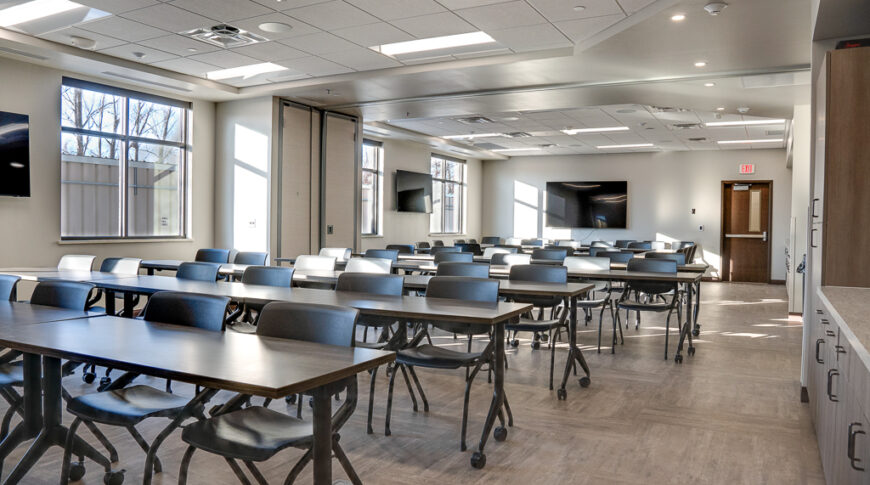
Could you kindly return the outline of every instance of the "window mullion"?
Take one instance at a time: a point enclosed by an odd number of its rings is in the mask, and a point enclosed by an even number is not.
[[[127,191],[129,147],[129,107],[130,109],[129,97],[125,97],[124,102],[123,119],[122,121],[124,137],[122,141],[122,151],[120,155],[120,162],[121,170],[119,193],[120,200],[119,204],[119,208],[121,223],[121,237],[127,238],[129,234],[129,230],[128,226],[129,222],[127,202],[128,202]]]

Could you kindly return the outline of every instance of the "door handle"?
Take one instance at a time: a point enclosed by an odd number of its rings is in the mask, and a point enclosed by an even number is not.
[[[824,364],[824,362],[820,357],[819,355],[820,351],[820,345],[824,343],[824,339],[818,339],[816,340],[815,351],[815,358],[818,364]]]
[[[837,369],[830,369],[827,374],[827,393],[828,397],[831,402],[838,402],[838,398],[833,392],[833,377],[840,375]]]
[[[857,471],[864,471],[864,468],[856,466],[856,462],[860,463],[863,460],[855,457],[856,437],[860,434],[867,434],[861,429],[856,430],[853,428],[864,426],[859,422],[854,422],[848,425],[848,438],[847,455],[850,461],[850,466]]]
[[[766,231],[764,231],[762,235],[762,239],[765,243],[768,239],[768,232]]]

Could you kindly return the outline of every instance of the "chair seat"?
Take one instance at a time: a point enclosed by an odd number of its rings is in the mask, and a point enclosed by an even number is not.
[[[0,365],[0,387],[12,386],[13,385],[19,386],[23,384],[23,370],[21,366],[11,365],[5,364],[7,365]]]
[[[149,417],[168,417],[173,416],[182,410],[189,402],[189,398],[172,394],[144,385],[137,385],[122,389],[104,392],[92,393],[77,397],[69,401],[67,409],[72,414],[81,418],[106,424],[124,426],[133,425]]]
[[[313,438],[313,424],[261,406],[253,406],[189,424],[182,430],[182,440],[195,447],[223,456],[252,461],[265,461],[281,450],[293,446],[300,447],[309,445]]]
[[[605,298],[598,299],[594,299],[578,300],[577,303],[578,308],[595,308],[601,306],[606,303],[607,299]]]
[[[661,312],[670,310],[671,306],[669,302],[644,303],[629,301],[625,301],[618,304],[618,308],[620,309],[636,311]]]
[[[526,318],[520,318],[519,322],[505,325],[505,330],[510,331],[535,332],[546,331],[556,328],[560,326],[560,322],[558,319],[548,320],[537,320]]]
[[[374,349],[378,350],[383,349],[390,343],[388,342],[369,342],[355,341],[354,344],[355,347],[360,348]]]
[[[412,366],[419,366],[444,369],[455,369],[475,364],[482,357],[482,352],[461,352],[428,344],[424,344],[416,347],[400,350],[397,354],[396,362]]]

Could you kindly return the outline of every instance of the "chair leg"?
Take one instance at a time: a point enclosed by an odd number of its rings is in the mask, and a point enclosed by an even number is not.
[[[599,319],[598,334],[598,344],[597,353],[601,354],[601,347],[602,327],[602,319]],[[602,315],[603,313],[603,308],[602,310]]]
[[[67,436],[64,448],[64,452],[62,462],[61,477],[60,484],[65,485],[69,482],[69,478],[71,463],[71,456],[73,443],[76,430],[82,421],[80,418],[76,418],[70,426]]]
[[[127,426],[126,428],[129,433],[134,439],[140,447],[144,452],[148,453],[149,449],[148,443],[136,429],[135,427],[131,426]],[[162,473],[162,465],[158,457],[155,456],[154,463],[154,469],[153,467],[155,473]]]
[[[195,446],[188,446],[183,456],[179,470],[178,485],[186,485],[189,466],[193,455],[196,450]]]
[[[312,457],[313,449],[309,448],[306,452],[294,466],[291,470],[287,477],[285,478],[284,485],[292,485],[297,477],[309,462],[311,461]]]
[[[414,392],[411,386],[407,371],[405,368],[406,366],[402,365],[400,368],[409,393],[412,400],[413,411],[417,413],[418,409],[417,400]]]
[[[241,469],[234,459],[228,458],[225,457],[225,460],[233,471],[240,482],[244,485],[252,485],[248,478],[244,474],[243,470]]]
[[[670,322],[671,312],[669,312],[666,319],[666,327],[665,340],[664,359],[667,360],[668,352],[669,330],[669,326]]]
[[[244,463],[259,485],[268,485],[268,481],[266,479],[255,465],[253,462],[245,460]]]
[[[429,413],[429,404],[421,385],[413,366],[408,366],[407,368],[412,378],[419,393],[424,406],[424,411]]]
[[[333,452],[336,459],[337,459],[353,485],[362,485],[362,482],[339,443],[340,436],[335,433],[333,443]]]
[[[90,421],[84,421],[85,425],[107,451],[110,455],[109,460],[114,463],[119,461],[119,457],[118,452],[109,440],[96,425],[96,424]]]
[[[461,427],[461,434],[460,447],[461,451],[467,451],[466,438],[468,407],[470,395],[470,388],[473,378],[471,379],[466,379],[466,384],[464,396],[463,412],[462,416]]]
[[[395,377],[398,372],[395,367],[390,375],[390,378],[388,392],[388,398],[386,411],[385,426],[385,436],[390,436],[391,434],[390,424],[394,385]],[[401,364],[397,364],[396,367],[401,367]],[[291,482],[284,482],[287,483],[293,483]]]
[[[508,418],[508,425],[509,427],[513,427],[513,417],[511,409],[509,405],[507,397],[505,396],[503,401],[504,403],[505,410]]]
[[[555,352],[555,345],[550,345],[551,354],[549,376],[549,390],[553,390],[553,376],[554,372]]]
[[[367,434],[373,434],[372,421],[375,390],[376,382],[376,378],[378,367],[375,367],[372,371],[370,379],[370,386],[369,403],[367,417]]]

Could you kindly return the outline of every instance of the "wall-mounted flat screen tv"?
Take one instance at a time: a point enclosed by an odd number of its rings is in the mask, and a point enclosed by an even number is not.
[[[0,111],[0,196],[29,197],[30,192],[29,115],[16,114]]]
[[[397,211],[402,212],[432,213],[432,175],[425,173],[420,173],[407,171],[397,170],[395,175],[396,185],[396,197]]]
[[[546,182],[546,227],[593,228],[627,228],[627,181],[592,181],[590,182]]]

